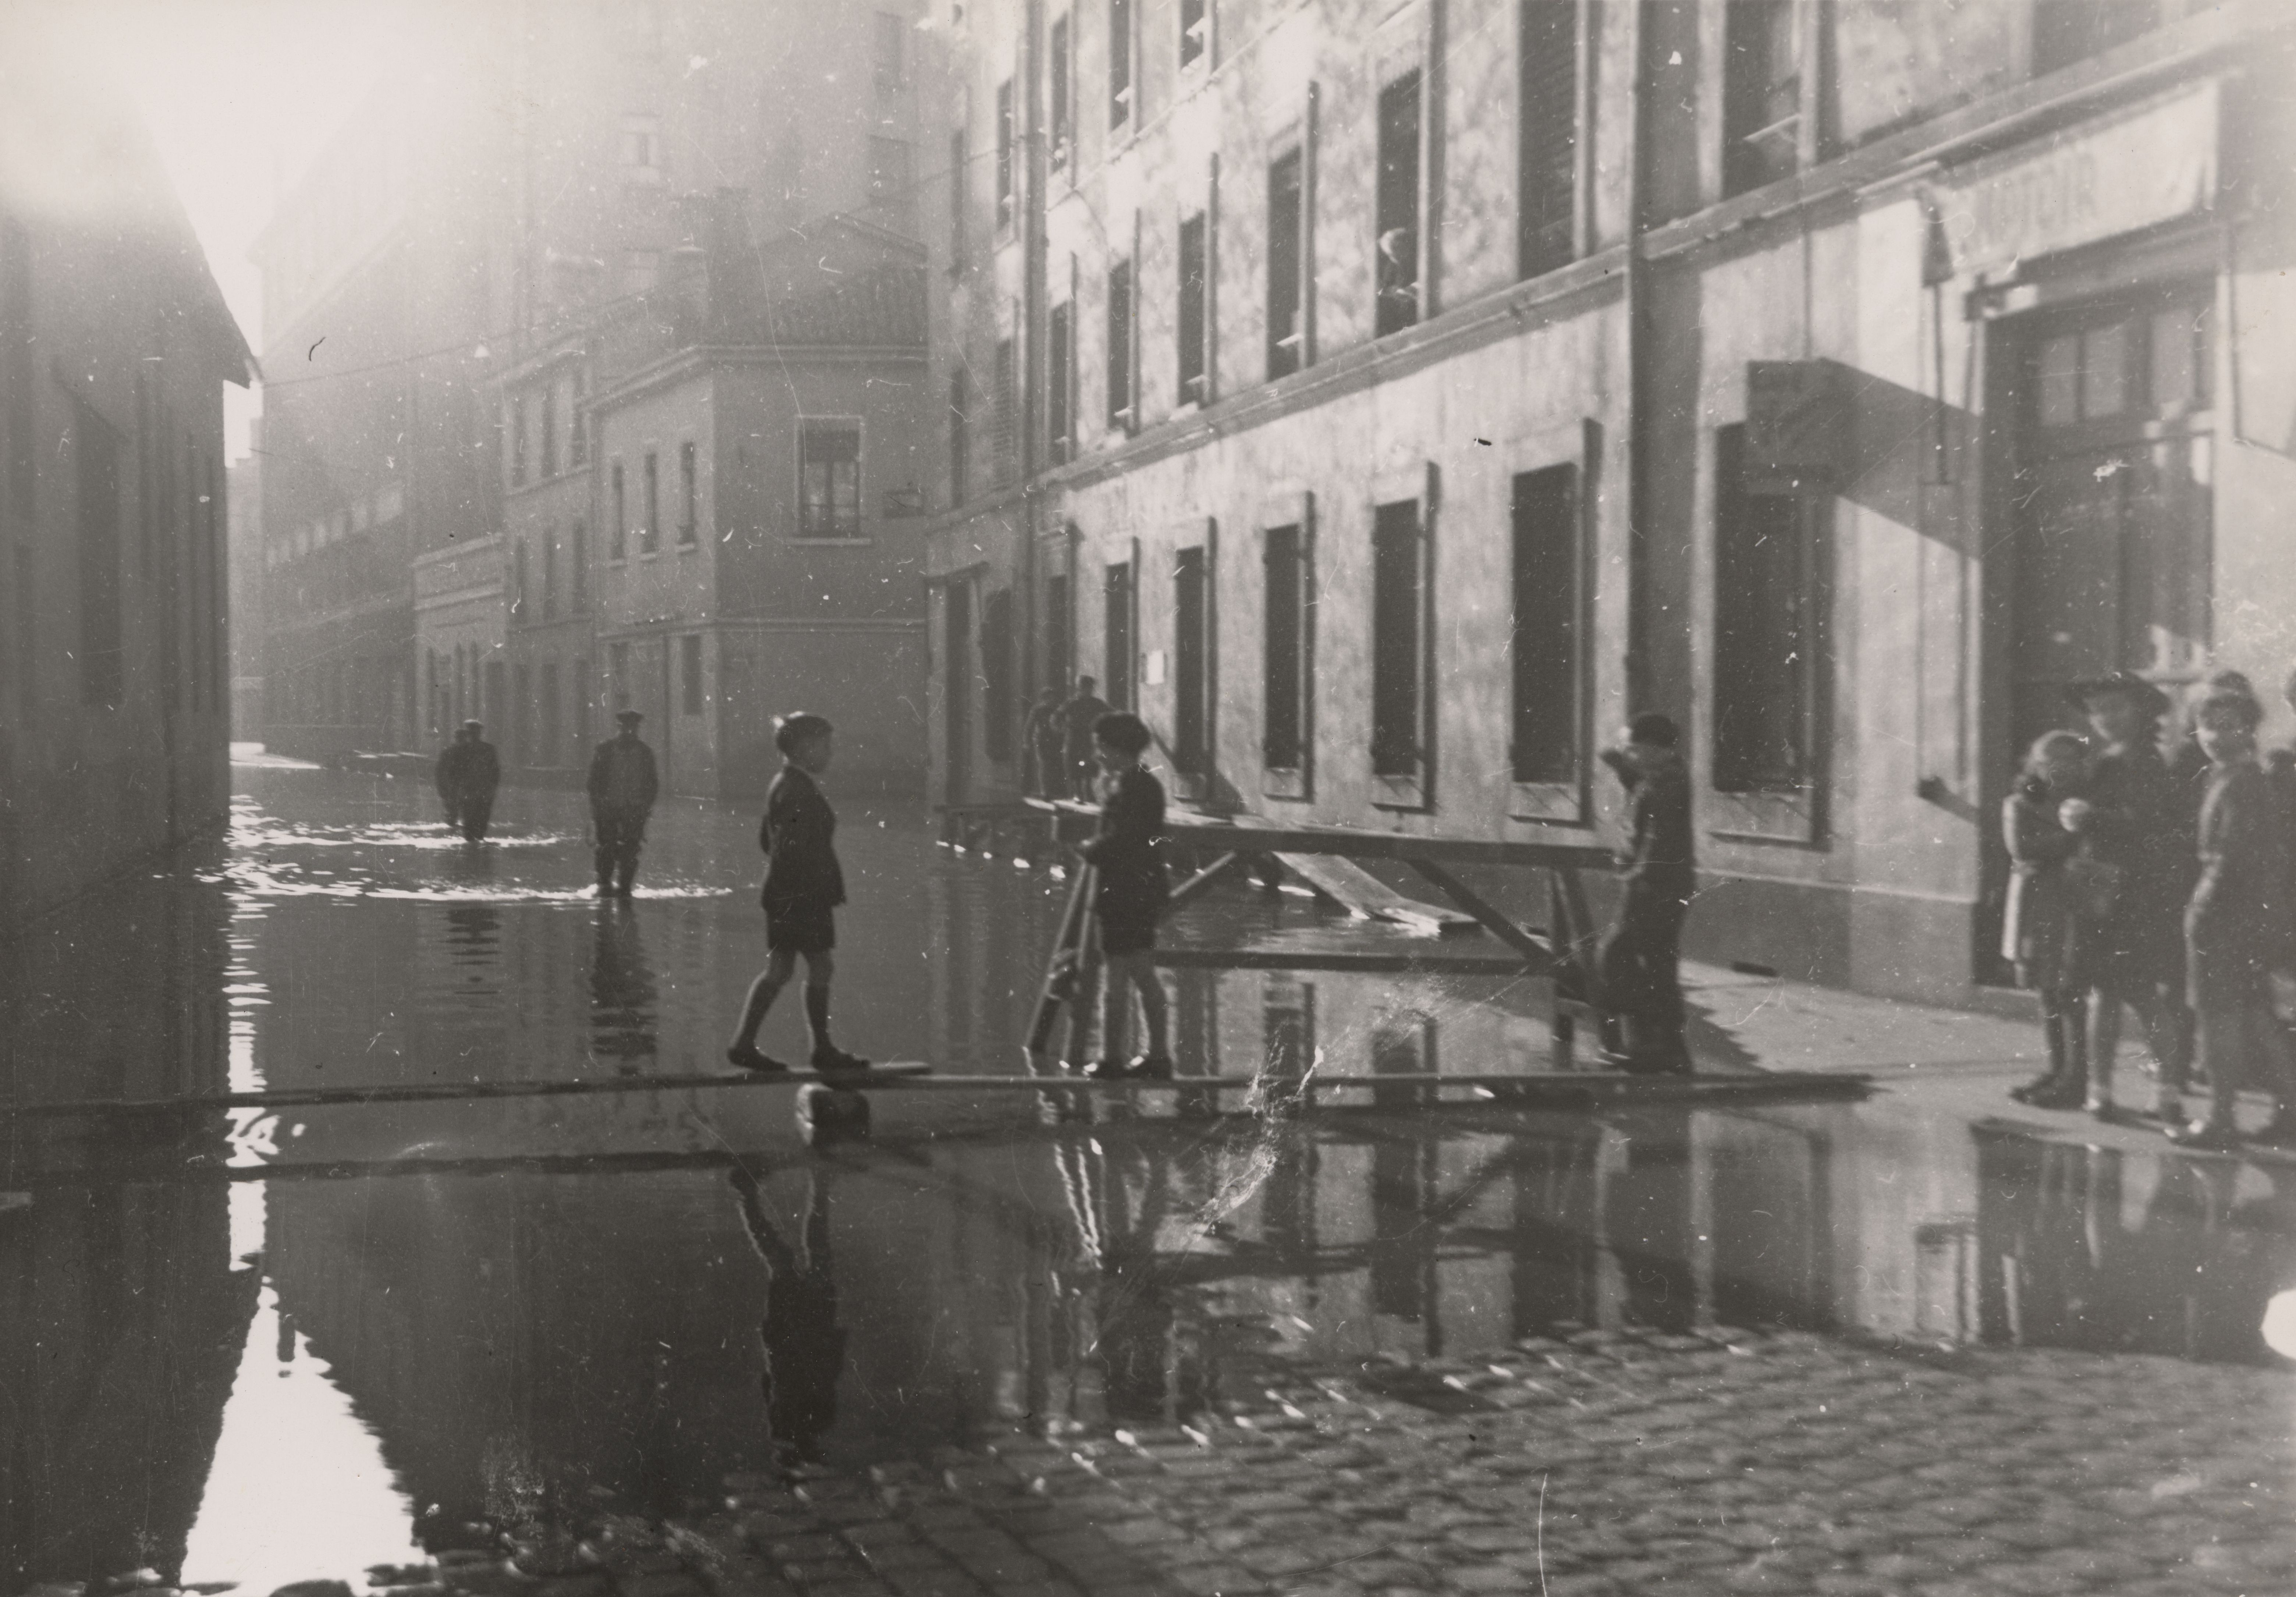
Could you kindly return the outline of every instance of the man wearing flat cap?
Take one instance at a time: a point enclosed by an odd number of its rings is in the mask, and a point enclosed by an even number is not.
[[[619,735],[596,746],[586,781],[596,841],[595,856],[599,898],[630,897],[646,822],[659,792],[659,776],[653,751],[637,735],[643,715],[633,708],[618,712]]]

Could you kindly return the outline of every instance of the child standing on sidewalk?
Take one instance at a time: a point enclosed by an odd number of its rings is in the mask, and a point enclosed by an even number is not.
[[[1152,740],[1147,725],[1134,713],[1118,711],[1100,716],[1093,727],[1097,758],[1103,771],[1099,788],[1103,805],[1098,831],[1081,851],[1099,876],[1094,903],[1095,930],[1105,967],[1100,1058],[1087,1072],[1101,1078],[1128,1075],[1165,1080],[1174,1072],[1168,1044],[1166,996],[1153,966],[1156,930],[1169,889],[1157,845],[1165,823],[1165,793],[1160,782],[1140,762]],[[1124,1059],[1133,991],[1137,991],[1147,1026],[1145,1052],[1127,1065]]]
[[[2070,957],[2076,909],[2073,860],[2081,839],[2061,822],[2061,807],[2083,795],[2087,775],[2087,744],[2078,733],[2062,730],[2046,733],[2030,747],[2021,775],[2003,806],[2002,831],[2013,864],[2003,935],[2002,955],[2014,962],[2019,986],[2039,994],[2048,1059],[2046,1072],[2010,1093],[2015,1100],[2044,1107],[2069,1107],[2082,1101],[2088,1080],[2084,994]]]
[[[869,1062],[838,1048],[832,1040],[829,1016],[835,939],[833,911],[847,901],[841,869],[833,848],[836,816],[816,780],[832,764],[834,730],[827,718],[805,712],[782,717],[775,740],[786,762],[769,789],[758,842],[769,861],[760,897],[767,924],[768,962],[749,993],[736,1037],[726,1051],[729,1061],[739,1067],[764,1073],[787,1069],[758,1051],[754,1043],[765,1018],[802,956],[806,963],[805,1011],[812,1041],[811,1065],[822,1072],[864,1070]]]

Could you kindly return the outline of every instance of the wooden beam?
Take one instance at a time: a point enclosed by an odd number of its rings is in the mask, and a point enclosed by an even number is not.
[[[1366,950],[1264,948],[1158,947],[1152,957],[1162,968],[1256,970],[1311,970],[1370,973],[1430,973],[1509,977],[1525,974],[1524,962],[1514,952],[1472,954],[1444,949],[1430,940],[1423,952],[1402,947]]]
[[[1554,953],[1548,944],[1533,936],[1433,861],[1414,858],[1409,862],[1413,868],[1499,938],[1522,954],[1535,970],[1545,971],[1554,963]]]
[[[1595,845],[1423,836],[1348,828],[1276,827],[1240,816],[1234,823],[1207,821],[1168,821],[1164,835],[1171,843],[1223,850],[1242,847],[1256,853],[1336,855],[1355,859],[1431,860],[1444,863],[1542,868],[1605,868],[1612,862],[1611,851]]]
[[[1244,856],[1239,853],[1230,852],[1221,856],[1172,890],[1168,897],[1163,913],[1168,915],[1210,889],[1220,879],[1243,862]]]
[[[1278,854],[1275,856],[1286,868],[1359,918],[1375,919],[1409,926],[1431,935],[1473,929],[1474,920],[1414,900],[1397,891],[1344,856]]]

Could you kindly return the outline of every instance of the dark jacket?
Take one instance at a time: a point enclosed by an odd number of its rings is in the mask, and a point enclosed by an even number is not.
[[[2207,953],[2222,950],[2257,959],[2281,947],[2288,925],[2286,840],[2281,806],[2270,778],[2254,764],[2246,762],[2213,770],[2198,820],[2197,856],[2198,875],[2185,912],[2185,929],[2196,967]]]
[[[1629,841],[1620,863],[1629,892],[1644,891],[1687,900],[1694,891],[1694,851],[1687,765],[1677,757],[1646,776],[1624,760],[1613,762],[1613,766],[1630,796]]]
[[[2013,862],[2001,953],[2018,965],[2020,982],[2034,990],[2054,991],[2066,985],[2074,898],[2064,864],[2079,848],[2080,838],[2058,823],[2058,807],[2073,793],[2058,791],[2040,778],[2030,774],[2021,779],[2003,807],[2003,836]]]
[[[1041,751],[1063,750],[1065,743],[1065,706],[1059,701],[1046,702],[1039,700],[1029,710],[1027,722],[1028,737],[1033,746]]]
[[[500,785],[501,770],[498,754],[495,747],[481,739],[456,740],[441,753],[435,771],[435,782],[441,798],[451,803],[468,798],[492,798]]]
[[[1096,695],[1080,693],[1064,702],[1061,708],[1065,735],[1064,749],[1067,758],[1075,764],[1089,760],[1094,757],[1095,744],[1094,728],[1099,718],[1110,711],[1111,707]]]
[[[1165,826],[1166,797],[1160,781],[1144,767],[1135,766],[1122,772],[1106,788],[1097,831],[1081,851],[1099,873],[1095,909],[1106,918],[1154,920],[1160,913],[1169,884],[1157,843]]]
[[[2110,912],[2100,919],[2079,918],[2074,959],[2079,985],[2117,987],[2177,981],[2182,976],[2185,958],[2179,916],[2193,883],[2196,793],[2180,788],[2156,744],[2148,741],[2097,754],[2092,761],[2087,795],[2093,808],[2082,831],[2087,855],[2122,872]]]
[[[836,815],[811,775],[798,766],[785,765],[770,786],[758,835],[759,848],[768,856],[760,902],[768,913],[783,914],[804,910],[824,911],[846,903],[845,883],[833,844]]]
[[[659,778],[653,752],[649,746],[636,739],[626,741],[619,736],[596,746],[588,772],[586,787],[593,810],[606,807],[649,810],[659,795]]]

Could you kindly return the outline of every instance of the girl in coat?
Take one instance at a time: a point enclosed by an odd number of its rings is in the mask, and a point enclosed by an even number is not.
[[[2082,985],[2070,960],[2075,897],[2066,864],[2079,848],[2079,837],[2060,823],[2060,807],[2082,795],[2087,778],[2087,744],[2078,733],[2061,730],[2045,734],[2031,746],[2017,784],[2004,803],[2002,832],[2013,863],[2002,952],[2015,965],[2019,986],[2039,994],[2049,1064],[2046,1072],[2010,1094],[2019,1101],[2053,1107],[2078,1101],[2087,1076]]]

